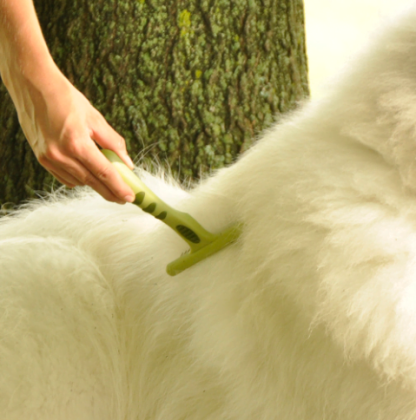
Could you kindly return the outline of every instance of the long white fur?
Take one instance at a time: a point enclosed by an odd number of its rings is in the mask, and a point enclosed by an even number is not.
[[[416,9],[415,5],[387,28],[334,86],[326,99],[308,104],[270,131],[233,166],[222,170],[187,193],[171,183],[142,172],[142,178],[161,198],[198,219],[207,229],[217,233],[233,222],[244,222],[244,232],[238,242],[171,279],[164,267],[188,248],[169,228],[131,204],[123,206],[107,202],[89,189],[81,188],[66,197],[58,193],[43,201],[35,201],[0,221],[0,418],[6,420],[351,420],[416,420]]]

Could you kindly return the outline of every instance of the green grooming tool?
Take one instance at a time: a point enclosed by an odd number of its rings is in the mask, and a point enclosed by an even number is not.
[[[241,225],[237,224],[231,226],[219,234],[213,234],[204,229],[197,221],[188,214],[177,210],[169,206],[153,193],[123,162],[112,150],[102,149],[102,152],[115,167],[125,182],[131,187],[137,197],[133,203],[141,207],[143,211],[151,214],[174,230],[180,237],[188,243],[190,250],[177,259],[167,265],[167,274],[174,276],[204,259],[214,254],[238,239],[241,232]]]

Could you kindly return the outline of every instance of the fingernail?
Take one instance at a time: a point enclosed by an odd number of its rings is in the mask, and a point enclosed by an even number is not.
[[[130,195],[126,195],[124,198],[125,200],[129,202],[133,202],[135,198],[134,196]]]
[[[134,169],[134,164],[130,157],[127,155],[125,155],[127,160],[129,163],[132,169],[133,167]]]

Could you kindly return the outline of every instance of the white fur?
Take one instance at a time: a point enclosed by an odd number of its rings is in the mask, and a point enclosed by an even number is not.
[[[416,6],[386,30],[332,89],[326,100],[309,104],[267,133],[238,163],[208,179],[189,192],[142,172],[145,182],[170,204],[190,213],[209,230],[218,232],[237,220],[245,225],[241,239],[236,243],[171,279],[165,272],[166,265],[187,249],[186,244],[164,225],[134,206],[109,203],[88,189],[79,189],[70,196],[53,195],[46,201],[33,202],[0,222],[0,418],[6,420],[349,420],[416,420]]]

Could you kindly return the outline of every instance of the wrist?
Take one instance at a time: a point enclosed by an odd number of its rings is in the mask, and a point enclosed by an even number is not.
[[[40,55],[26,54],[23,58],[21,54],[16,53],[12,56],[8,57],[4,55],[4,60],[0,67],[1,74],[5,85],[8,89],[17,87],[22,84],[23,85],[30,84],[41,87],[42,84],[46,84],[50,77],[56,78],[59,70],[53,60],[49,53]]]
[[[47,96],[52,92],[64,88],[69,82],[61,72],[51,58],[47,58],[36,63],[31,63],[25,60],[24,64],[14,60],[8,64],[6,71],[2,72],[3,81],[10,94],[18,112],[28,107],[28,103],[34,103],[36,98]]]
[[[0,28],[0,73],[4,83],[10,94],[16,107],[21,106],[21,98],[34,90],[42,92],[48,89],[49,86],[64,77],[54,62],[41,33],[39,28],[29,22],[27,25],[22,24],[18,29],[11,33],[7,33]]]

